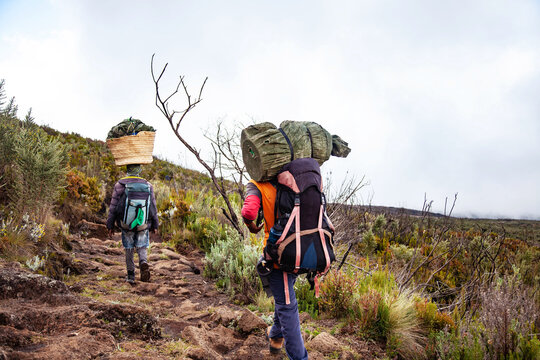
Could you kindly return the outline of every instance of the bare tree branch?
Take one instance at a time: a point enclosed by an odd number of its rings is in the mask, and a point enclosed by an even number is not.
[[[163,99],[160,92],[159,83],[165,72],[168,64],[165,64],[160,74],[156,77],[154,69],[154,54],[151,59],[151,72],[155,87],[156,98],[155,102],[157,107],[167,120],[171,128],[176,136],[185,147],[195,156],[198,161],[208,172],[216,189],[220,194],[224,200],[228,210],[223,209],[225,216],[240,235],[243,236],[238,217],[229,199],[228,192],[222,178],[220,182],[215,173],[215,167],[211,167],[200,155],[199,151],[189,144],[179,132],[180,125],[188,113],[198,104],[202,101],[202,93],[208,77],[206,77],[201,86],[197,97],[193,99],[190,94],[184,81],[184,76],[180,76],[179,81],[174,91]],[[179,92],[180,86],[184,89],[187,101],[187,107],[180,111],[173,110],[172,113],[169,109],[169,100]]]

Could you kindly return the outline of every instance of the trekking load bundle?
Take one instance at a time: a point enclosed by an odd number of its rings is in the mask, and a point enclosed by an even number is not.
[[[268,181],[277,175],[284,165],[296,159],[305,158],[314,158],[320,166],[332,156],[345,157],[350,153],[349,144],[336,135],[332,135],[320,125],[314,122],[287,121],[281,123],[279,128],[268,122],[252,125],[244,129],[241,134],[241,145],[244,164],[251,178],[257,181]]]
[[[266,259],[278,265],[282,271],[296,273],[311,273],[315,275],[315,290],[318,297],[318,276],[327,272],[331,264],[335,259],[333,247],[333,238],[334,228],[326,213],[326,200],[322,188],[322,180],[319,165],[315,159],[309,158],[300,158],[285,165],[277,177],[278,181],[275,206],[275,222],[272,228],[264,251]]]
[[[109,132],[107,138],[107,144],[115,160],[115,164],[119,166],[133,164],[147,164],[152,163],[153,159],[152,155],[153,151],[155,136],[155,129],[145,124],[141,121],[130,117],[113,127]]]

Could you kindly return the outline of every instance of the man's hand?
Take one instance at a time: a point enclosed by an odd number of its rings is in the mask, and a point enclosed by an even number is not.
[[[246,225],[251,233],[258,233],[261,229],[263,226],[263,224],[257,227],[254,221],[253,221],[246,223]]]
[[[114,230],[112,229],[108,229],[108,234],[110,239],[112,239],[112,238],[114,234]]]

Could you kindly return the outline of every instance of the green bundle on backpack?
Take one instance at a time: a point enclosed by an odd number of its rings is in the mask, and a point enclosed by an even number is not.
[[[346,157],[351,150],[346,142],[336,135],[332,135],[320,125],[314,122],[292,121],[288,120],[281,123],[279,128],[268,122],[252,125],[244,129],[241,134],[241,145],[244,164],[251,178],[257,181],[267,181],[275,177],[284,165],[296,159],[305,158],[314,158],[320,166],[332,156]]]

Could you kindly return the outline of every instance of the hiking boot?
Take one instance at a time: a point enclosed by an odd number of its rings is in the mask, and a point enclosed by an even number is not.
[[[272,326],[268,327],[266,333],[266,337],[269,341],[269,349],[271,354],[276,354],[280,353],[284,342],[284,338],[283,337],[271,338],[269,336],[271,328],[271,327]]]
[[[140,264],[140,278],[142,282],[149,282],[150,280],[150,272],[148,263],[145,262]]]
[[[135,272],[133,271],[127,271],[127,276],[126,280],[129,284],[134,285],[135,283]]]

